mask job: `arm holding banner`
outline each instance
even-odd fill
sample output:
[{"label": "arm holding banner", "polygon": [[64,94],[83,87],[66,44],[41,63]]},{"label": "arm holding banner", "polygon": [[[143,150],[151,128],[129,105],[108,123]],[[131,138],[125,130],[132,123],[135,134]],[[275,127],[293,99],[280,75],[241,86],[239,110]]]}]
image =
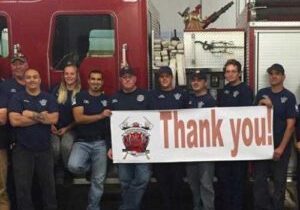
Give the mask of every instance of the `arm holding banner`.
[{"label": "arm holding banner", "polygon": [[73,112],[74,118],[76,123],[85,124],[87,124],[95,122],[110,116],[111,115],[111,111],[108,109],[103,110],[100,114],[89,115],[85,115],[84,112],[84,107],[82,106],[78,106],[73,108]]}]

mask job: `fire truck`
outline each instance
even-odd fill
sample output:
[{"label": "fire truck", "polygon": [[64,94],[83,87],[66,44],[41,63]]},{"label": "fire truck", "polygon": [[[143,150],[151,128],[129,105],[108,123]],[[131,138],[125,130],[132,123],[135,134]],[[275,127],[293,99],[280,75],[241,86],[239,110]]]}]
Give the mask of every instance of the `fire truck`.
[{"label": "fire truck", "polygon": [[144,88],[148,88],[151,82],[151,77],[149,72],[150,60],[150,34],[159,34],[159,18],[157,10],[154,8],[150,0],[145,1],[129,0],[111,0],[107,1],[101,0],[94,1],[80,0],[0,0],[0,76],[5,79],[10,77],[10,58],[16,51],[20,50],[27,57],[30,67],[36,69],[40,72],[44,88],[49,88],[60,81],[62,69],[67,62],[75,62],[79,65],[83,86],[86,86],[86,78],[90,70],[95,69],[99,69],[103,72],[105,81],[104,91],[109,94],[115,92],[118,88],[118,74],[120,67],[128,64],[137,71],[138,85]]}]

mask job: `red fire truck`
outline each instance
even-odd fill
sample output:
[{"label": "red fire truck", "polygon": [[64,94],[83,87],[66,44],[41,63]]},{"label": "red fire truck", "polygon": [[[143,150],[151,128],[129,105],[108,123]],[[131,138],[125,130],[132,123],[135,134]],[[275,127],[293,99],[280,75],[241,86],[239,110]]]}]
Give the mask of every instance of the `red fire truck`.
[{"label": "red fire truck", "polygon": [[64,65],[69,61],[78,62],[84,86],[88,72],[92,69],[100,69],[103,71],[105,80],[104,90],[109,94],[118,89],[118,72],[122,63],[128,61],[131,67],[137,71],[138,85],[145,88],[149,86],[151,77],[149,73],[150,39],[151,32],[159,29],[158,15],[150,0],[141,1],[137,0],[71,0],[0,0],[0,77],[5,78],[10,77],[10,58],[16,50],[20,47],[22,53],[27,56],[30,67],[40,71],[43,83],[45,87],[49,88],[60,80],[62,70]]}]

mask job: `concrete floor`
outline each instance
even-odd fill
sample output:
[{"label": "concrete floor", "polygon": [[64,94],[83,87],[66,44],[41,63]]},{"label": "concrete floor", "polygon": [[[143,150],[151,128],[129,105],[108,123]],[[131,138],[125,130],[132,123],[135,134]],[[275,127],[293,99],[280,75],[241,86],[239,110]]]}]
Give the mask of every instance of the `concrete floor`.
[{"label": "concrete floor", "polygon": [[[82,182],[82,184],[72,184],[60,185],[57,187],[57,191],[59,210],[82,210],[86,208],[89,185]],[[101,204],[101,210],[117,210],[120,203],[120,188],[119,184],[110,184],[105,184],[105,192],[102,199]],[[152,182],[149,187],[144,197],[143,203],[142,210],[163,210],[161,206],[162,201],[161,200],[157,183]],[[296,201],[296,195],[295,182],[288,182],[288,188],[289,196],[287,196],[286,201],[286,206],[285,210],[297,210]],[[252,184],[250,181],[247,186],[245,210],[252,210]],[[192,203],[191,194],[189,190],[188,185],[184,186],[185,192],[185,197],[184,210],[192,210]]]}]

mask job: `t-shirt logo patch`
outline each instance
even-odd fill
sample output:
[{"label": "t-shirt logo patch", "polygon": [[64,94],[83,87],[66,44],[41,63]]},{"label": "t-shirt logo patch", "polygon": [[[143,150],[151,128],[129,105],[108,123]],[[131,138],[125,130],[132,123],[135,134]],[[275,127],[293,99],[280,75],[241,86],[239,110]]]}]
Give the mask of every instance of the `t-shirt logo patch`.
[{"label": "t-shirt logo patch", "polygon": [[23,102],[28,103],[30,103],[30,101],[26,99],[24,99]]},{"label": "t-shirt logo patch", "polygon": [[299,109],[297,104],[296,103],[295,108],[296,112],[299,113]]},{"label": "t-shirt logo patch", "polygon": [[71,98],[72,105],[75,105],[76,103],[76,98],[74,97]]},{"label": "t-shirt logo patch", "polygon": [[139,103],[140,102],[144,101],[145,98],[144,95],[138,95],[136,99]]},{"label": "t-shirt logo patch", "polygon": [[103,106],[107,106],[107,100],[102,100],[101,102]]},{"label": "t-shirt logo patch", "polygon": [[234,91],[233,93],[233,97],[235,97],[235,98],[239,95],[239,91]]},{"label": "t-shirt logo patch", "polygon": [[198,108],[202,108],[205,104],[203,101],[199,101],[201,102],[198,102]]},{"label": "t-shirt logo patch", "polygon": [[228,90],[224,90],[224,94],[229,94],[231,92]]},{"label": "t-shirt logo patch", "polygon": [[281,103],[285,103],[288,99],[288,98],[284,96],[285,97],[281,97]]},{"label": "t-shirt logo patch", "polygon": [[17,92],[16,89],[14,89],[14,88],[9,91],[12,93],[16,93]]},{"label": "t-shirt logo patch", "polygon": [[45,99],[43,99],[38,102],[42,105],[40,106],[45,106],[47,104],[47,100]]},{"label": "t-shirt logo patch", "polygon": [[159,95],[158,98],[165,98],[165,96],[163,95]]},{"label": "t-shirt logo patch", "polygon": [[118,103],[118,99],[114,99],[113,98],[112,103]]},{"label": "t-shirt logo patch", "polygon": [[174,94],[175,99],[178,100],[180,99],[181,95],[180,93],[175,93],[177,94]]},{"label": "t-shirt logo patch", "polygon": [[89,101],[85,99],[86,100],[83,100],[84,105],[85,104],[89,104]]}]

